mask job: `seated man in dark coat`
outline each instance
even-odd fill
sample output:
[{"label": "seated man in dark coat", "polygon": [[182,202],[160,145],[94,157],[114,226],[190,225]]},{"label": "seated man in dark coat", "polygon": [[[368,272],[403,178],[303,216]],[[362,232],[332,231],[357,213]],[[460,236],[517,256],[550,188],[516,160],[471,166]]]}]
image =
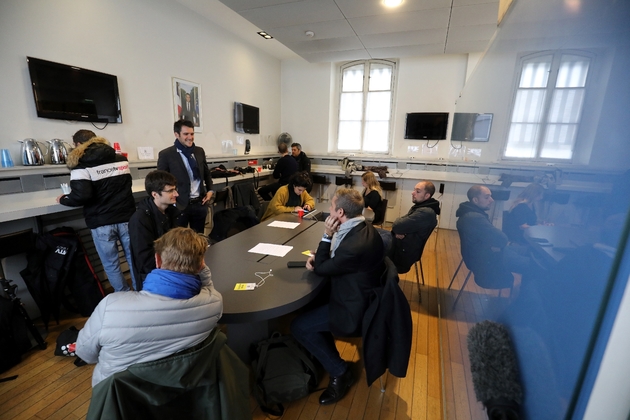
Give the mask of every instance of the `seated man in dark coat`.
[{"label": "seated man in dark coat", "polygon": [[528,256],[520,255],[515,248],[508,246],[508,238],[503,232],[492,224],[486,212],[491,206],[494,201],[490,189],[482,185],[474,185],[468,190],[467,195],[469,201],[461,203],[456,213],[457,219],[457,229],[460,235],[462,256],[467,267],[480,279],[492,279],[499,278],[505,275],[506,271],[517,273],[523,273],[531,268],[531,260]]},{"label": "seated man in dark coat", "polygon": [[294,337],[310,351],[321,363],[330,376],[329,385],[319,398],[320,404],[331,404],[341,400],[355,380],[348,365],[340,356],[335,346],[333,334],[340,336],[360,336],[362,331],[362,320],[369,303],[369,295],[371,290],[380,285],[380,279],[385,270],[384,261],[384,249],[381,237],[362,215],[363,201],[359,192],[351,189],[339,189],[331,201],[330,215],[325,222],[324,234],[315,256],[308,259],[307,268],[319,275],[329,277],[331,285],[329,303],[297,317],[293,322],[291,328]]},{"label": "seated man in dark coat", "polygon": [[276,165],[272,174],[274,179],[278,179],[278,181],[274,183],[262,186],[258,191],[258,194],[266,201],[270,201],[275,193],[280,187],[288,184],[291,176],[298,171],[298,162],[289,154],[287,145],[284,143],[278,144],[278,152],[281,156]]},{"label": "seated man in dark coat", "polygon": [[134,276],[138,285],[138,291],[142,289],[142,284],[147,275],[156,268],[154,242],[172,228],[177,226],[176,222],[180,212],[175,205],[178,195],[176,178],[171,174],[165,171],[155,170],[146,175],[145,182],[145,190],[149,196],[138,203],[136,211],[129,221],[129,227]]},{"label": "seated man in dark coat", "polygon": [[391,250],[389,252],[390,259],[394,262],[399,273],[406,273],[421,256],[425,244],[430,235],[437,224],[437,219],[436,215],[440,215],[440,209],[439,202],[431,197],[435,192],[435,186],[429,181],[423,181],[416,184],[412,194],[412,201],[414,204],[410,209],[406,216],[400,217],[394,222],[391,230],[393,238]]}]

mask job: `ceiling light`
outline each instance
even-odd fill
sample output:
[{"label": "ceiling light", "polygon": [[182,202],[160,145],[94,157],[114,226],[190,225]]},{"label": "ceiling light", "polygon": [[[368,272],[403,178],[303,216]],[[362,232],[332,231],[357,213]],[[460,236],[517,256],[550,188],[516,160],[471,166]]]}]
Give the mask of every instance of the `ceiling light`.
[{"label": "ceiling light", "polygon": [[305,35],[310,38],[312,38],[316,35],[315,34],[313,31],[307,30],[309,31],[305,31]]},{"label": "ceiling light", "polygon": [[383,4],[387,7],[397,7],[401,5],[403,1],[404,0],[383,0]]},{"label": "ceiling light", "polygon": [[256,33],[260,34],[259,35],[266,39],[273,39],[273,36],[264,31],[261,31]]}]

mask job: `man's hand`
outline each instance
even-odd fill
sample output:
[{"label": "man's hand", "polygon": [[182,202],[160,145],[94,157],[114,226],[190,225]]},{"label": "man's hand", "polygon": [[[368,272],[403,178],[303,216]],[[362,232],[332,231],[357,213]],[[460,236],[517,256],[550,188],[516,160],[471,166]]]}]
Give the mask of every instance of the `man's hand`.
[{"label": "man's hand", "polygon": [[395,236],[397,239],[401,239],[405,238],[405,234],[395,234]]},{"label": "man's hand", "polygon": [[213,192],[212,191],[208,191],[204,198],[202,200],[202,205],[204,205],[211,200],[212,196],[213,196]]},{"label": "man's hand", "polygon": [[326,218],[325,223],[325,232],[328,236],[332,236],[338,229],[340,225],[340,224],[339,220],[335,217],[331,215],[330,215]]},{"label": "man's hand", "polygon": [[307,260],[306,263],[306,267],[309,271],[313,271],[314,269],[314,256],[310,256]]},{"label": "man's hand", "polygon": [[56,202],[59,203],[60,203],[61,198],[65,196],[65,194],[63,194],[61,195],[56,198]]}]

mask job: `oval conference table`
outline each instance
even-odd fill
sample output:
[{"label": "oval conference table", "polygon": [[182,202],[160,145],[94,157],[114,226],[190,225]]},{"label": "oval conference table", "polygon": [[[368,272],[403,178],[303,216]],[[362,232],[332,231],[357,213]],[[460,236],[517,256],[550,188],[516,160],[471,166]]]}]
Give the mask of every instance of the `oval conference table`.
[{"label": "oval conference table", "polygon": [[[307,250],[315,251],[323,234],[323,224],[305,217],[301,219],[295,214],[282,214],[215,244],[208,248],[204,260],[211,270],[214,287],[223,296],[223,315],[219,322],[227,325],[228,344],[244,361],[249,362],[248,349],[251,344],[267,338],[271,332],[269,325],[272,320],[302,307],[315,298],[324,285],[324,279],[303,268],[287,268],[287,261],[306,261],[308,257],[301,253]],[[248,252],[259,243],[293,246],[286,256],[282,257]],[[273,221],[292,222],[300,223],[295,229],[289,229],[269,226]],[[234,290],[237,283],[255,283],[260,285],[252,290]]]}]

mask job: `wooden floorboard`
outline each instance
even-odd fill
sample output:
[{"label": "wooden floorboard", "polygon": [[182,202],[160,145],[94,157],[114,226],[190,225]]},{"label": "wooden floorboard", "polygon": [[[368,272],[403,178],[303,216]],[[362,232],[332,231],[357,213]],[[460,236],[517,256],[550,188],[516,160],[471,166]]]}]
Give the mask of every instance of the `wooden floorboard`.
[{"label": "wooden floorboard", "polygon": [[[466,342],[467,333],[476,322],[496,316],[497,309],[510,298],[505,290],[500,297],[497,292],[479,288],[471,277],[455,309],[452,305],[469,270],[463,265],[450,291],[446,288],[461,258],[457,231],[439,230],[427,242],[422,260],[425,284],[421,286],[422,304],[419,300],[415,269],[401,276],[400,285],[409,302],[412,314],[413,328],[412,353],[406,378],[396,378],[387,373],[383,378],[386,392],[381,392],[378,380],[368,389],[360,359],[360,339],[337,340],[336,344],[344,359],[357,362],[361,375],[343,400],[334,405],[320,406],[318,402],[319,392],[285,405],[283,420],[337,420],[348,419],[401,420],[418,419],[427,420],[454,419],[461,420],[486,418],[482,405],[476,401],[471,379]],[[21,363],[0,375],[0,377],[18,376],[17,380],[0,383],[0,419],[84,419],[88,410],[91,393],[92,366],[75,367],[71,358],[53,356],[54,345],[57,335],[71,325],[82,326],[87,319],[64,313],[58,326],[51,323],[47,341],[49,345],[46,350],[34,349],[24,355]],[[268,419],[251,396],[250,403],[253,419]],[[321,378],[320,387],[326,387],[328,376]],[[518,278],[511,296],[518,294]]]}]

